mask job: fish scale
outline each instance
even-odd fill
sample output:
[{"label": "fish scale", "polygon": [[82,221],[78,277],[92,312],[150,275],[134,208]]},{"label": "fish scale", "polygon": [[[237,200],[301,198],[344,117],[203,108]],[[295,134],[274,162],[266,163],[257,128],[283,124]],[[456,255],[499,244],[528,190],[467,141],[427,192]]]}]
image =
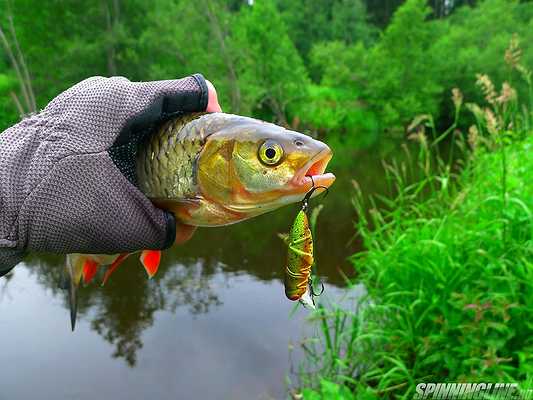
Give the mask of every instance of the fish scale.
[{"label": "fish scale", "polygon": [[196,191],[194,175],[195,163],[207,136],[204,129],[199,129],[197,123],[200,117],[205,114],[200,113],[184,116],[165,123],[139,150],[137,158],[137,175],[139,188],[149,197],[155,199],[183,199],[193,196]]}]

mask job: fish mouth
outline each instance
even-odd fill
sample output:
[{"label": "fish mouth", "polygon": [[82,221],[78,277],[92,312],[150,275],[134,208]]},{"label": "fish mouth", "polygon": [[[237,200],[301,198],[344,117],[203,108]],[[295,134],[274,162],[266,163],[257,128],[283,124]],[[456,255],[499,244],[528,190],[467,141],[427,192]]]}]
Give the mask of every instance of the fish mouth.
[{"label": "fish mouth", "polygon": [[[329,148],[325,148],[309,160],[295,175],[292,181],[292,184],[297,187],[299,192],[306,192],[315,187],[321,186],[327,188],[329,188],[334,182],[336,178],[334,174],[325,172],[328,164],[332,157],[332,152]],[[314,194],[317,194],[321,191],[318,191]]]}]

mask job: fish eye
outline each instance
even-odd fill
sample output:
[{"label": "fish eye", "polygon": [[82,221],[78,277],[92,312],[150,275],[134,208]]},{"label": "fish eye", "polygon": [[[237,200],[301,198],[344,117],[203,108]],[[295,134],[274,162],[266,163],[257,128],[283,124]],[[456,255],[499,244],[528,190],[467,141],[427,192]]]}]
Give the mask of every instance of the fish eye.
[{"label": "fish eye", "polygon": [[259,149],[259,158],[261,162],[267,165],[272,166],[278,164],[281,159],[283,155],[283,149],[279,144],[272,140],[268,140],[263,143]]}]

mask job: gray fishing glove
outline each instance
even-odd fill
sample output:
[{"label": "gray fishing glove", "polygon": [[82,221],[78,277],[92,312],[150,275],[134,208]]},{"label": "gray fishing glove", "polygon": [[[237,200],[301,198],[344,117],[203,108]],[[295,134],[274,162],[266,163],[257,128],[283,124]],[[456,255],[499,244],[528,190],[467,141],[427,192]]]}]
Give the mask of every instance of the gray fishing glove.
[{"label": "gray fishing glove", "polygon": [[137,146],[161,121],[185,112],[205,111],[208,103],[208,88],[203,77],[198,74],[184,79],[152,82],[133,82],[121,77],[92,77],[81,82],[59,95],[39,114],[29,117],[0,134],[0,276],[12,269],[27,252],[84,253],[118,253],[135,251],[141,249],[163,249],[173,244],[176,234],[176,223],[173,215],[156,208],[135,186],[135,157]]}]

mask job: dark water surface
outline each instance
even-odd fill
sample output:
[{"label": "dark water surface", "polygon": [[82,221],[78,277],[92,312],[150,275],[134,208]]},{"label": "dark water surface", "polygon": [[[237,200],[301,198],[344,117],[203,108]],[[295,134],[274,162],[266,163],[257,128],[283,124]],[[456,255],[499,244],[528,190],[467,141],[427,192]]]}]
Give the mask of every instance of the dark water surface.
[{"label": "dark water surface", "polygon": [[[64,257],[46,255],[30,257],[6,278],[0,279],[0,400],[25,399],[277,399],[286,398],[286,381],[302,356],[298,349],[289,352],[289,345],[318,333],[318,328],[305,319],[310,313],[300,308],[290,317],[294,304],[284,297],[282,279],[286,249],[276,233],[287,232],[299,206],[292,206],[234,226],[199,230],[190,242],[165,253],[158,275],[149,281],[137,260],[132,257],[116,271],[105,288],[95,283],[80,290],[80,304],[76,331],[71,334],[66,293],[58,287]],[[353,276],[355,270],[346,259],[362,245],[353,239],[355,217],[351,203],[352,179],[356,178],[365,193],[384,193],[385,184],[380,161],[383,154],[370,150],[344,155],[344,164],[350,167],[332,168],[338,178],[328,197],[313,199],[312,204],[324,203],[324,209],[319,219],[315,251],[320,274],[326,283],[326,292],[318,301],[339,301],[346,294],[343,276]]]}]

